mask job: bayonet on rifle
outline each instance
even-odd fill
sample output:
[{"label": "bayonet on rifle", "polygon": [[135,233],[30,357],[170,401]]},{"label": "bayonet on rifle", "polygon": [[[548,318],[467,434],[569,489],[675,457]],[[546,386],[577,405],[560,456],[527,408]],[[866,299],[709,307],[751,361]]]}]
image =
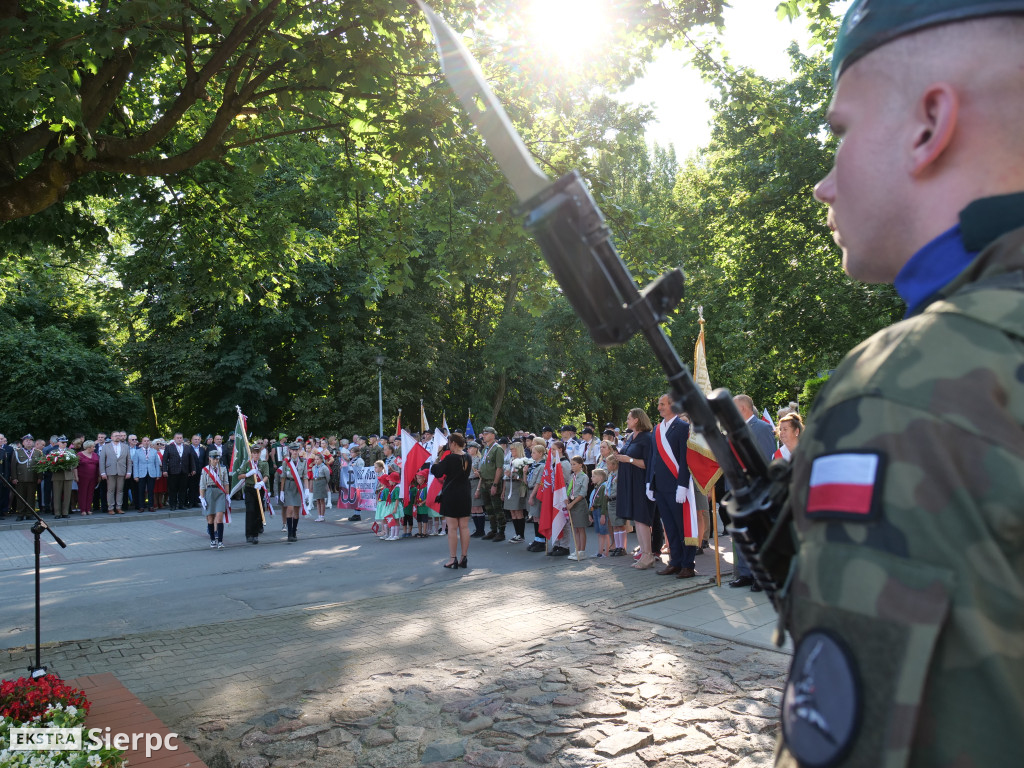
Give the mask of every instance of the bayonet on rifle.
[{"label": "bayonet on rifle", "polygon": [[641,331],[668,376],[677,412],[687,412],[694,430],[703,435],[722,469],[731,490],[724,501],[730,513],[735,543],[741,548],[755,577],[779,609],[779,592],[787,577],[795,549],[784,510],[789,466],[773,465],[771,475],[728,391],[720,388],[705,398],[660,325],[683,298],[684,277],[679,268],[667,272],[641,292],[616,250],[604,217],[579,174],[573,171],[552,183],[542,174],[486,82],[475,60],[448,25],[421,1],[417,1],[433,29],[446,78],[486,142],[520,200],[526,228],[535,236],[546,260],[566,296],[599,346],[619,345]]}]

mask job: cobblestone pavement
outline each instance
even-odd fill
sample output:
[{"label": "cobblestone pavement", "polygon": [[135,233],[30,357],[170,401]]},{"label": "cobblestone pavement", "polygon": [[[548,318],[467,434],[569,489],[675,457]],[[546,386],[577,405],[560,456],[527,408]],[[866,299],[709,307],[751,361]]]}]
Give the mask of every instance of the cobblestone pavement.
[{"label": "cobblestone pavement", "polygon": [[[629,618],[624,611],[702,587],[630,568],[624,558],[500,575],[461,570],[447,582],[416,591],[174,630],[48,645],[43,661],[64,678],[111,671],[174,730],[178,730],[213,768],[298,768],[302,766],[362,766],[376,768],[446,762],[489,768],[544,765],[577,766],[751,766],[771,763],[779,697],[788,656]],[[32,651],[22,648],[0,653],[0,677],[23,675]],[[698,570],[713,572],[709,556]]]}]

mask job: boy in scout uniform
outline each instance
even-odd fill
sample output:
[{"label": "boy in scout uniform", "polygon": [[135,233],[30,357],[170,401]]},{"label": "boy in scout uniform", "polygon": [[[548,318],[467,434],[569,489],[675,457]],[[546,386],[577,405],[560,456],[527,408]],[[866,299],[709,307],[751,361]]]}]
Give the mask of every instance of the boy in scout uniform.
[{"label": "boy in scout uniform", "polygon": [[485,427],[480,434],[483,445],[479,469],[480,479],[479,492],[483,502],[484,512],[490,524],[490,531],[482,539],[497,541],[502,541],[506,538],[504,532],[506,523],[501,496],[501,489],[504,467],[504,450],[497,444],[496,430],[492,427]]}]

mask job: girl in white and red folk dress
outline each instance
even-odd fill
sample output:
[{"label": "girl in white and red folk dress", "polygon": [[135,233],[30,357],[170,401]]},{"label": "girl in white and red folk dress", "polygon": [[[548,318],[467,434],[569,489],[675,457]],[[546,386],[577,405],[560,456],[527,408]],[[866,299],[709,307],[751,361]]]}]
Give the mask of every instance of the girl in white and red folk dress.
[{"label": "girl in white and red folk dress", "polygon": [[209,464],[201,471],[199,483],[199,499],[207,520],[207,528],[210,538],[210,548],[223,549],[224,516],[227,512],[229,503],[228,484],[229,480],[227,470],[220,462],[220,451],[211,450],[208,456]]},{"label": "girl in white and red folk dress", "polygon": [[388,541],[394,541],[401,538],[401,524],[403,517],[403,511],[401,505],[401,473],[393,472],[382,477],[381,482],[387,487],[387,499],[385,513],[385,519],[388,524]]},{"label": "girl in white and red folk dress", "polygon": [[289,447],[289,454],[277,471],[280,476],[281,486],[280,498],[283,506],[283,511],[287,533],[287,541],[292,542],[297,541],[297,528],[299,520],[300,510],[303,515],[308,514],[305,508],[304,496],[305,463],[300,457],[300,451],[302,446],[298,443],[291,443]]},{"label": "girl in white and red folk dress", "polygon": [[377,477],[376,499],[374,531],[382,541],[387,539],[389,534],[385,520],[388,501],[389,490],[384,479],[386,476],[385,465],[383,461],[378,460],[373,464]]}]

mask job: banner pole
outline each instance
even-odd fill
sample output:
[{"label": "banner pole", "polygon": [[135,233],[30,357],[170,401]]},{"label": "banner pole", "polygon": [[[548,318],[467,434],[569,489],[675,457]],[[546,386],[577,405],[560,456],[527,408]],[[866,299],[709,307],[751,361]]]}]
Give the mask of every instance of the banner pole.
[{"label": "banner pole", "polygon": [[719,546],[717,505],[716,500],[716,490],[712,486],[711,493],[711,520],[714,530],[715,570],[716,568],[716,586],[721,587],[722,584],[721,577],[720,551]]}]

